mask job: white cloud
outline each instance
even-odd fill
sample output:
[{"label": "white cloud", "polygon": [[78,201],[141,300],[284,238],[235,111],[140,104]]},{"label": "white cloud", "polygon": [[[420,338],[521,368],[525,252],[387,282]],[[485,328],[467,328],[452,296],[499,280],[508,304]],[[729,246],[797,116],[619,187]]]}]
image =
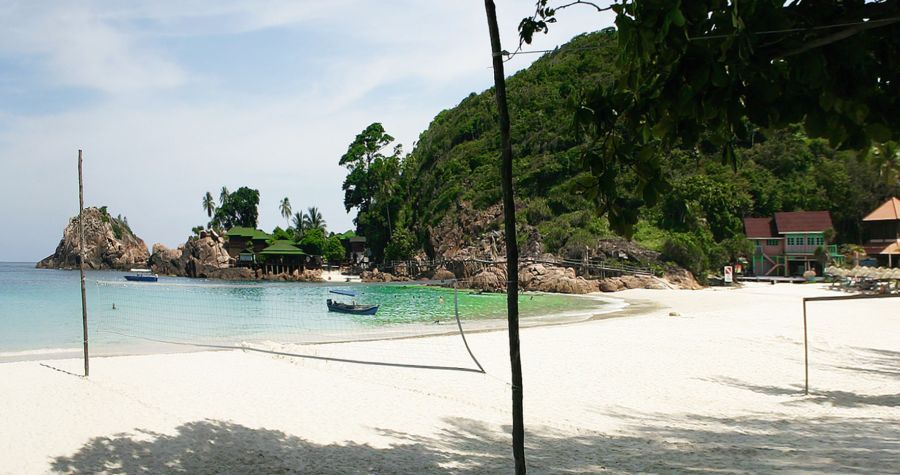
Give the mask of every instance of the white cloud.
[{"label": "white cloud", "polygon": [[[0,55],[20,55],[40,62],[52,76],[47,83],[79,86],[103,92],[100,99],[81,108],[43,115],[1,112],[0,121],[0,202],[18,204],[4,209],[3,221],[15,229],[28,229],[35,239],[24,241],[10,234],[0,238],[0,260],[38,259],[52,252],[67,218],[77,211],[75,160],[77,148],[85,149],[88,204],[108,205],[112,212],[125,214],[138,234],[149,241],[175,245],[184,240],[191,227],[206,221],[199,202],[203,192],[246,185],[261,189],[261,226],[268,229],[284,223],[277,210],[277,201],[288,195],[295,207],[319,206],[334,231],[350,228],[352,219],[343,211],[341,185],[345,173],[336,162],[354,136],[368,124],[377,120],[408,149],[438,111],[455,104],[473,90],[479,91],[492,86],[487,30],[481,1],[395,3],[360,1],[305,2],[197,1],[181,2],[110,2],[37,4],[30,2],[0,8]],[[291,92],[273,93],[240,90],[206,91],[201,99],[190,94],[206,77],[189,63],[176,63],[177,56],[161,47],[161,38],[239,34],[271,28],[297,29],[324,45],[341,41],[340,56],[327,55],[314,47],[309,82]],[[582,31],[604,27],[601,19],[582,13],[562,21],[549,37],[538,37],[533,48],[548,49]],[[498,5],[506,49],[515,49],[517,20],[531,12],[531,2],[507,0]],[[536,56],[524,56],[507,63],[508,74],[532,62]],[[278,54],[280,45],[272,44],[272,54]]]}]

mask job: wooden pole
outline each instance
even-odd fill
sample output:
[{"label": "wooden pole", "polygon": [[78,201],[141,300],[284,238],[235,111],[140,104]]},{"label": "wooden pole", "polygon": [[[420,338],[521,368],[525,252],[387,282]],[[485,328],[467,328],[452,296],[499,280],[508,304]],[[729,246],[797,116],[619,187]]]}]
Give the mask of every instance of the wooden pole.
[{"label": "wooden pole", "polygon": [[500,164],[507,265],[507,298],[509,351],[511,367],[512,411],[512,439],[515,474],[520,475],[526,473],[524,440],[523,380],[520,351],[518,297],[518,249],[516,235],[515,207],[512,180],[512,155],[509,112],[507,100],[502,50],[494,0],[485,0],[485,5],[491,45],[496,100],[498,109],[501,143],[501,160]]},{"label": "wooden pole", "polygon": [[808,342],[807,319],[807,302],[805,298],[803,300],[803,316],[804,338],[804,358],[805,380],[805,385],[804,394],[807,395],[809,394],[809,378],[808,355]]},{"label": "wooden pole", "polygon": [[83,326],[83,343],[84,365],[84,376],[89,377],[89,355],[88,332],[88,321],[86,301],[85,276],[84,267],[85,256],[84,252],[85,246],[85,241],[83,215],[84,202],[83,193],[83,165],[82,150],[79,148],[78,155],[79,198],[79,257],[80,279],[82,308]]}]

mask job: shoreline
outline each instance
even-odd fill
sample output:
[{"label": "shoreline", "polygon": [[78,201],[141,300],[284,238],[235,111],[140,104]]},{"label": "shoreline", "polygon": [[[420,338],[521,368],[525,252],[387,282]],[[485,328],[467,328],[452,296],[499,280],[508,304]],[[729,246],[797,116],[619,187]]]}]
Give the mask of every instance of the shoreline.
[{"label": "shoreline", "polygon": [[[188,342],[159,340],[128,335],[119,335],[128,338],[128,343],[97,343],[98,335],[93,333],[92,343],[103,348],[98,350],[94,346],[90,354],[91,359],[149,355],[160,355],[216,351],[240,350],[244,349],[255,350],[279,340],[276,334],[256,341],[194,343]],[[520,328],[529,328],[559,325],[572,325],[591,321],[632,316],[651,311],[644,304],[610,296],[606,293],[598,292],[580,295],[539,292],[531,292],[527,294],[559,296],[575,299],[587,299],[603,302],[608,308],[601,307],[578,310],[565,310],[560,312],[520,317]],[[336,339],[312,343],[292,342],[281,342],[277,344],[310,346],[426,338],[460,335],[454,318],[428,323],[389,324],[381,328],[361,328],[357,337],[348,339]],[[37,348],[0,352],[0,365],[12,363],[83,359],[83,350],[80,345],[69,348]],[[472,318],[461,318],[464,334],[506,331],[508,322],[505,318]],[[214,286],[226,284],[166,284],[171,285],[183,285]],[[415,282],[394,285],[416,285]],[[126,283],[108,282],[114,284],[128,285]]]},{"label": "shoreline", "polygon": [[[786,286],[754,285],[732,290],[624,290],[629,307],[573,324],[530,326],[521,331],[529,470],[539,473],[592,472],[769,472],[785,468],[808,473],[858,472],[888,473],[900,464],[900,385],[899,374],[900,322],[895,317],[898,302],[891,299],[821,303],[810,310],[810,395],[803,396],[803,335],[801,298],[835,294],[820,285]],[[277,472],[316,471],[400,473],[470,472],[495,474],[509,470],[509,360],[507,335],[501,331],[467,332],[467,340],[486,373],[432,370],[326,361],[235,350],[94,358],[89,379],[80,377],[81,359],[0,363],[0,414],[0,473],[101,472],[140,467],[144,472],[186,471]],[[422,363],[465,354],[458,336],[326,345],[311,355],[352,359],[377,357],[388,352]]]}]

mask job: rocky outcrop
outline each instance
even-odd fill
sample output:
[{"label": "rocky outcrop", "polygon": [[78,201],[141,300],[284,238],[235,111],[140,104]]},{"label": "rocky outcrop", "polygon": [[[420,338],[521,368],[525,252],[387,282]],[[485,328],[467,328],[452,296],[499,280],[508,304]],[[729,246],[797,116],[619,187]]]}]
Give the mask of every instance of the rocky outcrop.
[{"label": "rocky outcrop", "polygon": [[191,237],[184,245],[181,259],[184,263],[185,275],[189,277],[208,277],[216,271],[229,267],[232,260],[225,248],[225,240],[212,231],[201,233],[199,237]]},{"label": "rocky outcrop", "polygon": [[667,271],[664,277],[669,284],[679,289],[696,290],[702,289],[703,287],[690,272],[682,268],[672,268]]},{"label": "rocky outcrop", "polygon": [[599,289],[604,292],[614,292],[629,289],[662,289],[667,288],[665,284],[656,278],[649,276],[637,275],[639,276],[626,276],[614,277],[603,279],[598,282]]},{"label": "rocky outcrop", "polygon": [[[598,281],[590,280],[577,276],[574,269],[570,268],[547,266],[540,264],[528,264],[519,267],[518,274],[520,290],[527,291],[549,292],[573,294],[584,294],[599,291]],[[488,292],[504,292],[508,281],[505,266],[488,266],[474,276],[468,284],[472,288]]]},{"label": "rocky outcrop", "polygon": [[550,267],[539,264],[532,264],[519,268],[519,279],[520,285],[524,290],[531,291],[549,292],[573,294],[584,294],[599,291],[599,286],[597,280],[590,280],[577,276],[574,268]]},{"label": "rocky outcrop", "polygon": [[230,268],[233,261],[225,249],[225,240],[213,231],[203,231],[197,236],[190,237],[187,242],[176,249],[171,249],[159,243],[153,245],[153,252],[149,260],[151,268],[155,273],[168,275],[207,278],[225,278],[216,276],[228,274],[241,278],[242,273],[233,271],[228,273],[221,272]]},{"label": "rocky outcrop", "polygon": [[262,270],[257,270],[254,278],[258,280],[292,282],[322,282],[322,269],[307,269],[301,272],[296,270],[290,273],[264,274]]},{"label": "rocky outcrop", "polygon": [[175,249],[171,249],[160,243],[155,243],[152,248],[152,253],[149,259],[149,263],[150,267],[155,273],[163,275],[180,276],[184,276],[184,262],[182,261],[183,245]]},{"label": "rocky outcrop", "polygon": [[410,279],[405,276],[396,276],[387,272],[381,272],[377,268],[370,271],[365,271],[360,275],[360,279],[364,282],[396,282],[409,281]]},{"label": "rocky outcrop", "polygon": [[470,280],[469,285],[471,288],[489,292],[505,292],[507,285],[507,273],[504,266],[491,266],[485,268],[477,274]]},{"label": "rocky outcrop", "polygon": [[[149,254],[146,244],[132,232],[126,221],[110,216],[104,208],[89,207],[83,210],[85,246],[84,250],[85,268],[90,269],[112,269],[125,270],[135,267],[143,267],[147,265]],[[79,267],[80,251],[80,229],[78,217],[73,217],[64,230],[63,236],[53,255],[41,260],[36,267],[45,268],[73,269]]]}]

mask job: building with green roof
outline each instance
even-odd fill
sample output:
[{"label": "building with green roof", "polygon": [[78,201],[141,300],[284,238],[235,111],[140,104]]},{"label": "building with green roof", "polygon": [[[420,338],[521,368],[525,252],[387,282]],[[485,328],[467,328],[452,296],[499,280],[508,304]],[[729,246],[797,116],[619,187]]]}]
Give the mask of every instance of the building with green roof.
[{"label": "building with green roof", "polygon": [[268,246],[268,242],[272,237],[268,234],[258,229],[246,227],[233,227],[226,232],[225,237],[227,238],[226,249],[230,256],[241,262],[255,261],[255,257],[247,257],[254,256],[259,253]]},{"label": "building with green roof", "polygon": [[297,247],[292,241],[286,240],[277,240],[258,253],[260,262],[264,267],[266,273],[289,273],[295,270],[300,271],[304,269],[307,259],[307,254]]}]

